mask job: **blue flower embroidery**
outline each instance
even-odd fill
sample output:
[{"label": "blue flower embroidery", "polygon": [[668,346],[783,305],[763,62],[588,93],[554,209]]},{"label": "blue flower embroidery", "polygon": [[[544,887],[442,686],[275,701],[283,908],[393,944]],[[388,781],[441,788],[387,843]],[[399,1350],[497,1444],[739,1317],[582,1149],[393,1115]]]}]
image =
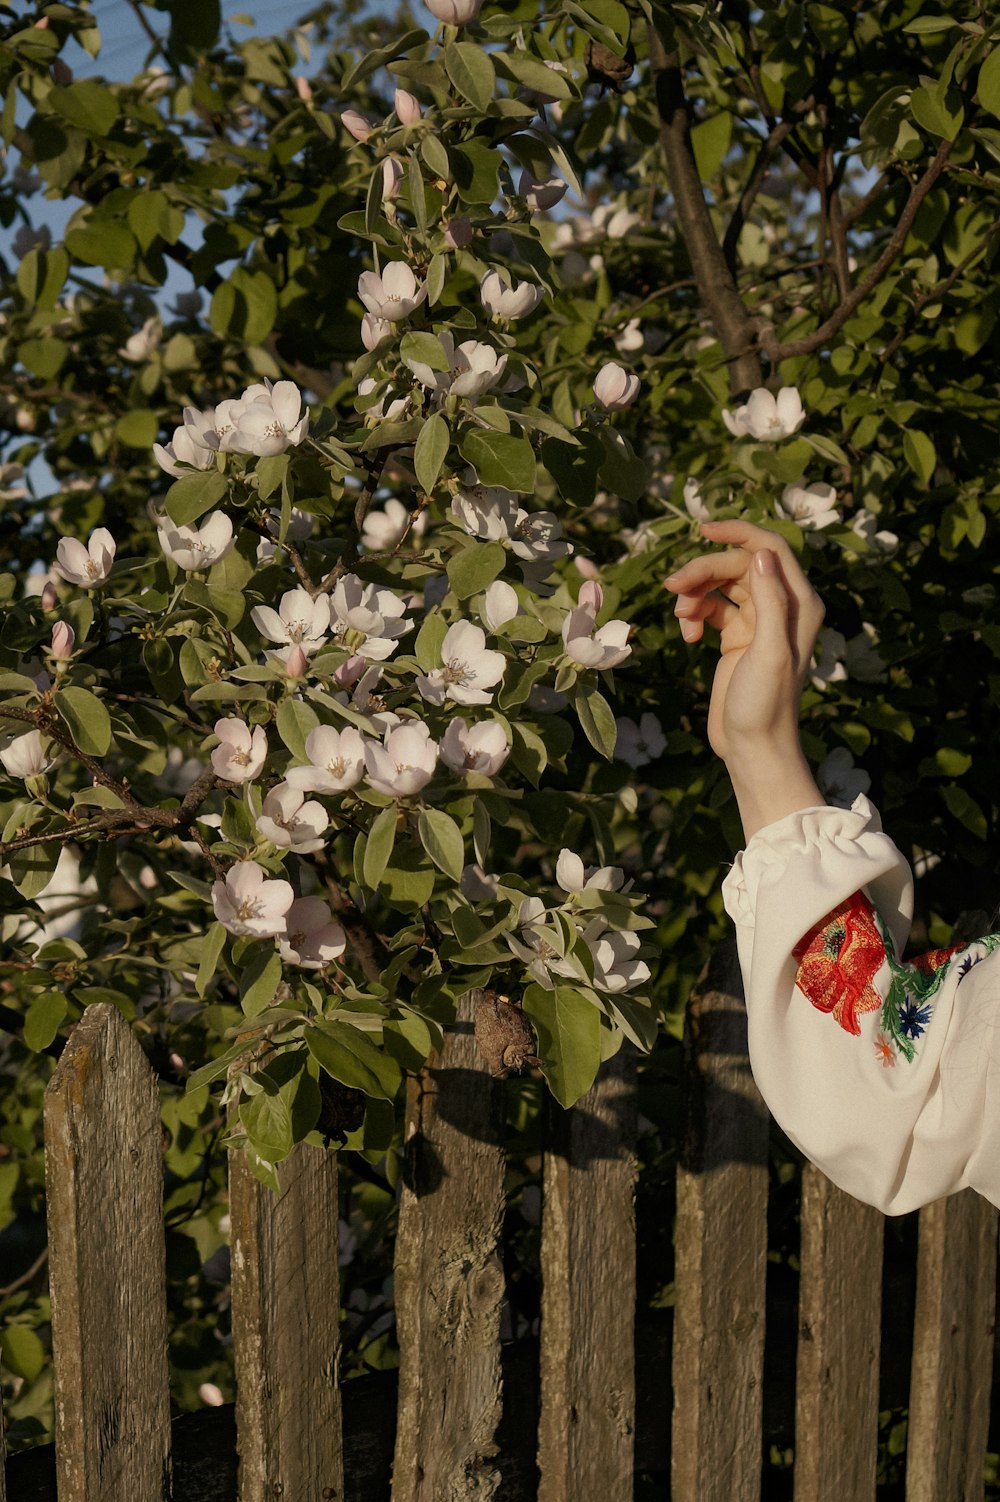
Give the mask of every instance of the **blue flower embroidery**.
[{"label": "blue flower embroidery", "polygon": [[915,1040],[924,1032],[930,1021],[932,1008],[928,1002],[921,1006],[911,998],[907,997],[899,1009],[899,1021],[902,1032],[910,1038]]}]

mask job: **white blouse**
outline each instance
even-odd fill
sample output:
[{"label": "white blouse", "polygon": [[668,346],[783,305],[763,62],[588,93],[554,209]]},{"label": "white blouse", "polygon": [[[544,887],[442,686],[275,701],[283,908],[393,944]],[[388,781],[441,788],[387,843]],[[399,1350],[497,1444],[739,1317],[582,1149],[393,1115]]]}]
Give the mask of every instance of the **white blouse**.
[{"label": "white blouse", "polygon": [[1000,934],[900,963],[913,912],[910,869],[863,796],[848,810],[822,806],[799,811],[757,831],[722,885],[726,908],[735,923],[746,994],[752,1071],[766,1104],[792,1141],[842,1189],[888,1214],[902,1214],[969,1185],[1000,1206],[1000,953]]}]

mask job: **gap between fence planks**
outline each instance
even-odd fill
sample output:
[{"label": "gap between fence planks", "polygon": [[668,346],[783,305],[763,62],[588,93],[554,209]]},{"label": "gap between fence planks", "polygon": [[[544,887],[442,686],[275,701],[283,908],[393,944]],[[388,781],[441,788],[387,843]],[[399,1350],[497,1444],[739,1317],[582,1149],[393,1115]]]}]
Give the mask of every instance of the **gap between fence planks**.
[{"label": "gap between fence planks", "polygon": [[637,1122],[634,1053],[628,1043],[602,1068],[592,1089],[569,1112],[549,1101],[549,1141],[544,1163],[542,1236],[541,1405],[538,1458],[541,1475],[538,1502],[577,1502],[584,1495],[606,1502],[632,1502],[635,1404],[634,1343],[636,1260],[634,1195],[637,1170],[635,1153]]},{"label": "gap between fence planks", "polygon": [[677,1174],[676,1293],[672,1381],[674,1394],[671,1502],[759,1502],[761,1479],[762,1413],[767,1237],[767,1172],[768,1116],[749,1070],[745,1006],[734,938],[718,945],[690,1001],[686,1021],[689,1122],[683,1159]]},{"label": "gap between fence planks", "polygon": [[90,1006],[71,1034],[45,1095],[45,1163],[55,1380],[55,1423],[59,1502],[161,1502],[170,1495],[170,1428],[162,1184],[162,1133],[156,1079],[128,1025],[112,1004]]},{"label": "gap between fence planks", "polygon": [[243,1149],[229,1150],[229,1186],[232,1233],[232,1324],[236,1364],[240,1502],[341,1499],[344,1488],[339,1370],[338,1162],[335,1152],[302,1143],[278,1167],[280,1196],[262,1184],[251,1174]]},{"label": "gap between fence planks", "polygon": [[409,1082],[404,1147],[406,1165],[396,1246],[395,1297],[400,1353],[399,1403],[392,1494],[393,1502],[484,1502],[497,1496],[500,1482],[495,1436],[501,1413],[500,1316],[505,1286],[499,1241],[505,1204],[502,1087],[486,1073],[473,1038],[473,1005],[468,993],[460,1000],[455,1028],[447,1031],[440,1057]]},{"label": "gap between fence planks", "polygon": [[794,1495],[797,1502],[874,1502],[876,1493],[882,1260],[884,1219],[880,1212],[839,1190],[814,1165],[806,1164],[802,1180],[800,1273],[794,1463]]},{"label": "gap between fence planks", "polygon": [[988,1436],[993,1358],[997,1253],[997,1210],[970,1189],[926,1207],[920,1212],[917,1290],[907,1446],[906,1502],[974,1502],[984,1496],[983,1462]]}]

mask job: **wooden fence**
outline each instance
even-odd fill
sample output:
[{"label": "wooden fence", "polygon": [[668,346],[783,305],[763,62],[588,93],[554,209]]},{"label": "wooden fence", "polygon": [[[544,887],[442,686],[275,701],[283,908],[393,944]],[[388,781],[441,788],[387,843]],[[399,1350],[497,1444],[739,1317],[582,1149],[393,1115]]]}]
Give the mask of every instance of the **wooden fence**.
[{"label": "wooden fence", "polygon": [[[9,1502],[54,1499],[65,1502],[398,1502],[632,1502],[636,1474],[658,1475],[642,1494],[680,1502],[759,1502],[766,1430],[765,1371],[796,1322],[794,1299],[768,1323],[768,1119],[748,1071],[744,1012],[731,948],[714,959],[689,1009],[687,1063],[688,1130],[677,1181],[676,1286],[671,1349],[652,1350],[642,1321],[634,1343],[636,1123],[633,1059],[623,1051],[572,1113],[554,1112],[544,1163],[541,1349],[501,1344],[504,1151],[500,1086],[487,1076],[473,1046],[471,1014],[464,1008],[435,1066],[410,1083],[394,1294],[401,1356],[395,1416],[388,1373],[338,1384],[337,1155],[303,1145],[282,1167],[280,1198],[261,1188],[236,1154],[230,1164],[233,1323],[238,1399],[236,1407],[169,1420],[160,1125],[155,1079],[127,1025],[112,1006],[92,1006],[72,1034],[48,1090],[45,1122],[57,1444],[8,1461]],[[794,1383],[794,1502],[864,1502],[875,1497],[879,1381],[899,1352],[880,1349],[883,1218],[805,1169]],[[997,1212],[967,1192],[920,1214],[905,1489],[908,1502],[948,1502],[982,1497],[993,1366]]]}]

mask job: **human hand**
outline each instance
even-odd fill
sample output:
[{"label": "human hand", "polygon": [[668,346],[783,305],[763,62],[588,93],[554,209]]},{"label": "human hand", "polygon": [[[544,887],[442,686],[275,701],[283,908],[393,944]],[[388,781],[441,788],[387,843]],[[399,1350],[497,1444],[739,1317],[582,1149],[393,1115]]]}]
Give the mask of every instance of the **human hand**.
[{"label": "human hand", "polygon": [[800,750],[797,728],[798,702],[825,609],[784,538],[763,528],[736,520],[701,525],[707,540],[731,545],[727,551],[703,554],[667,578],[665,586],[678,596],[675,609],[686,642],[700,641],[706,623],[719,630],[721,655],[714,678],[708,729],[711,746],[726,762],[739,798],[747,832],[791,809],[822,802]]}]

